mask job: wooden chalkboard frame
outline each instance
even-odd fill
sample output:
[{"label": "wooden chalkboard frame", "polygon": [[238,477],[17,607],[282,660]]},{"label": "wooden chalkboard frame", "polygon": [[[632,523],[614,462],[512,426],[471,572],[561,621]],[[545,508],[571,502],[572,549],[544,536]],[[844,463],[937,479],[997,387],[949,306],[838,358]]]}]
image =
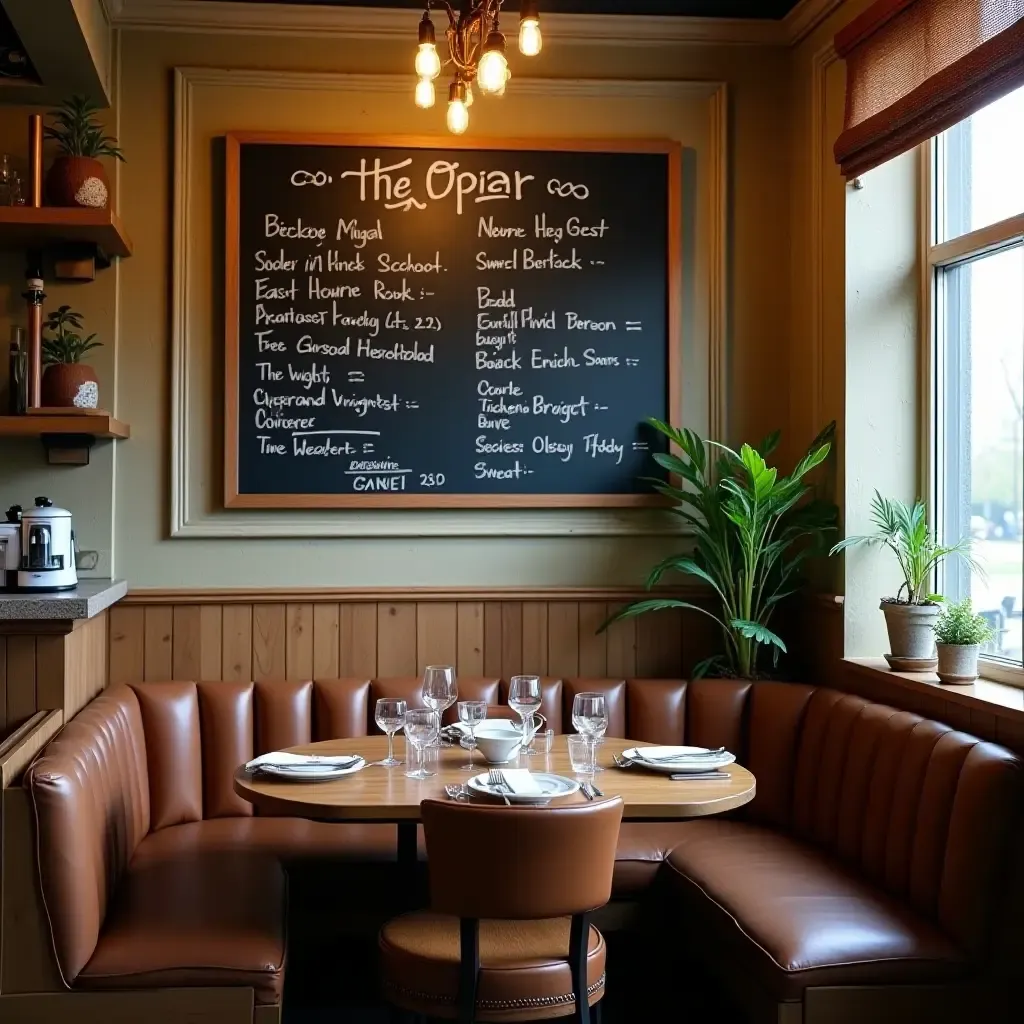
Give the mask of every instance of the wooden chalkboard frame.
[{"label": "wooden chalkboard frame", "polygon": [[239,356],[240,153],[242,145],[255,144],[486,150],[509,150],[663,154],[667,157],[668,263],[666,269],[668,288],[668,400],[670,420],[678,425],[681,416],[682,218],[682,148],[679,142],[666,139],[621,138],[611,139],[525,139],[355,135],[238,131],[225,134],[225,296],[224,503],[226,508],[303,509],[431,508],[436,509],[479,508],[632,508],[665,506],[665,499],[656,494],[321,494],[260,494],[239,492],[238,468]]}]

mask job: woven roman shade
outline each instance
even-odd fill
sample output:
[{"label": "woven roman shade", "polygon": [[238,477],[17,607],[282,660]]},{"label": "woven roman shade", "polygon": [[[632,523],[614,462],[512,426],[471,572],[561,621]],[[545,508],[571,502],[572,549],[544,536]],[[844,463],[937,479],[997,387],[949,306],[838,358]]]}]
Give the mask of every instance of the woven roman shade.
[{"label": "woven roman shade", "polygon": [[835,146],[835,157],[846,177],[854,177],[908,150],[944,130],[1024,82],[1024,0],[878,0],[835,36],[835,49],[848,65],[844,130]]}]

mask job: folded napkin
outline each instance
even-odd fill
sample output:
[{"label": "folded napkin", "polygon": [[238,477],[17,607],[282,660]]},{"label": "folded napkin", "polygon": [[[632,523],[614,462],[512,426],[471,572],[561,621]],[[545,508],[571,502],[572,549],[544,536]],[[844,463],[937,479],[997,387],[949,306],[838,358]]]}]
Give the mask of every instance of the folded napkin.
[{"label": "folded napkin", "polygon": [[503,775],[511,792],[517,795],[542,795],[543,791],[529,770],[525,769],[503,769]]},{"label": "folded napkin", "polygon": [[263,754],[246,763],[245,768],[246,772],[255,772],[268,765],[280,769],[337,771],[339,769],[352,767],[362,759],[357,755],[333,755],[335,756],[297,754],[283,751],[276,751]]}]

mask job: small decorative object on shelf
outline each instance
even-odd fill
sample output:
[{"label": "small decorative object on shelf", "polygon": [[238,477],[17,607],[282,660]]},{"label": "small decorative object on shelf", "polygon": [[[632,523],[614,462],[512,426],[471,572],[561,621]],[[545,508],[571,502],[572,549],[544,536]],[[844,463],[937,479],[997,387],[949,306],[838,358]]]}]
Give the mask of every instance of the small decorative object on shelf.
[{"label": "small decorative object on shelf", "polygon": [[82,315],[63,305],[50,314],[44,328],[53,334],[43,341],[43,360],[46,365],[42,386],[44,407],[71,407],[94,409],[98,407],[98,381],[93,368],[81,362],[82,355],[100,345],[93,334],[83,338],[78,332],[82,330]]},{"label": "small decorative object on shelf", "polygon": [[953,684],[971,683],[978,678],[978,661],[981,646],[994,638],[994,632],[982,616],[973,612],[971,599],[967,598],[959,602],[947,605],[937,619],[934,629],[938,654],[938,675],[941,682]]},{"label": "small decorative object on shelf", "polygon": [[49,113],[56,123],[45,127],[45,136],[57,142],[61,152],[47,174],[46,189],[49,202],[57,206],[105,209],[109,206],[110,194],[108,179],[103,165],[97,158],[105,155],[123,161],[124,157],[114,138],[105,134],[94,118],[98,107],[86,97],[74,96]]},{"label": "small decorative object on shelf", "polygon": [[41,114],[31,114],[29,120],[29,204],[34,208],[42,207],[43,157],[43,142],[44,132]]},{"label": "small decorative object on shelf", "polygon": [[10,415],[22,415],[26,412],[28,403],[28,359],[24,344],[24,328],[12,324],[9,357],[9,381],[8,411]]},{"label": "small decorative object on shelf", "polygon": [[42,304],[46,297],[42,278],[41,259],[38,253],[32,253],[26,271],[26,289],[23,295],[27,305],[28,369],[28,407],[32,409],[41,406],[42,352]]}]

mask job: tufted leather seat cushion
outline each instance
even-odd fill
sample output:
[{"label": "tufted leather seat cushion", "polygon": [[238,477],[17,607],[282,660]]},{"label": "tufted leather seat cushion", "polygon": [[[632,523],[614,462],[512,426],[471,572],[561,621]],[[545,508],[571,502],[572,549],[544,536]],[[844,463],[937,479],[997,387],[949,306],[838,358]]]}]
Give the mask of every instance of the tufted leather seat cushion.
[{"label": "tufted leather seat cushion", "polygon": [[212,819],[173,826],[148,835],[136,852],[136,859],[154,856],[166,857],[176,853],[188,854],[248,850],[278,858],[286,864],[301,861],[387,862],[396,860],[397,833],[395,825],[326,823],[296,818],[238,817]]},{"label": "tufted leather seat cushion", "polygon": [[[569,948],[570,918],[480,922],[480,969],[476,1019],[483,1021],[531,1021],[565,1015],[565,1007],[573,1003],[571,971],[566,960]],[[456,1018],[460,947],[459,919],[427,911],[398,916],[383,927],[379,941],[381,967],[390,1001],[414,1013],[443,1018]],[[603,997],[606,951],[604,940],[597,928],[590,927],[587,974],[591,1005]],[[401,988],[388,985],[387,979],[401,979]]]},{"label": "tufted leather seat cushion", "polygon": [[77,986],[90,989],[155,988],[181,986],[252,986],[257,1003],[280,1004],[285,977],[286,889],[283,870],[274,858],[243,851],[231,853],[187,851],[170,847],[163,856],[156,852],[134,858],[122,877],[107,914],[95,952],[77,978]]},{"label": "tufted leather seat cushion", "polygon": [[687,922],[703,936],[714,938],[715,956],[729,959],[738,976],[755,978],[779,1000],[799,999],[805,987],[930,982],[964,975],[969,960],[931,922],[807,844],[764,827],[739,821],[704,820],[688,823],[665,865],[665,875]]}]

